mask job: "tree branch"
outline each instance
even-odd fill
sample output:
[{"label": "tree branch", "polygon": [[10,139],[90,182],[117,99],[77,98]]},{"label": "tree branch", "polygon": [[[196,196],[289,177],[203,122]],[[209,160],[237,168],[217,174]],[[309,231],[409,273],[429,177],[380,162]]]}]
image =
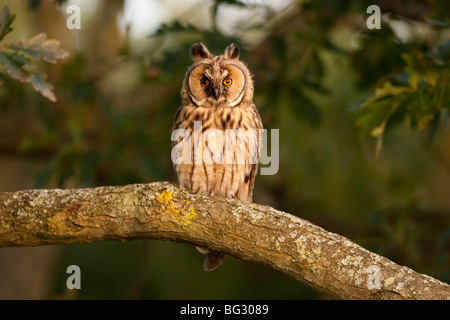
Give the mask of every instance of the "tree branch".
[{"label": "tree branch", "polygon": [[279,271],[331,297],[346,299],[450,299],[450,286],[435,279],[394,263],[386,258],[366,250],[342,236],[327,231],[295,216],[262,205],[244,203],[226,198],[190,194],[167,182],[87,189],[61,190],[30,190],[0,194],[0,246],[31,246],[65,244],[112,240],[149,239],[168,240],[187,243],[220,251],[250,262],[258,263]]}]

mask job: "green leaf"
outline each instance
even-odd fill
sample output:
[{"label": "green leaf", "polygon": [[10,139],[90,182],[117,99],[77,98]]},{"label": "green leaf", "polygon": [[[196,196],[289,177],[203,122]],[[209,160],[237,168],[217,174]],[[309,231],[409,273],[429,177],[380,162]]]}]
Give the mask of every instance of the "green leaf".
[{"label": "green leaf", "polygon": [[411,88],[400,86],[393,86],[389,81],[385,82],[382,88],[377,88],[375,91],[375,96],[378,98],[384,98],[390,96],[395,96],[403,93],[412,92]]},{"label": "green leaf", "polygon": [[[364,113],[357,119],[356,124],[360,129],[361,136],[370,136],[376,139],[376,155],[378,155],[381,150],[383,143],[383,137],[389,122],[394,118],[396,114],[399,116],[399,110],[406,110],[410,100],[409,97],[413,91],[412,88],[400,86],[401,87],[394,86],[389,82],[385,82],[381,88],[377,88],[374,95],[366,100],[361,106],[361,109]],[[400,111],[400,118],[404,116]]]},{"label": "green leaf", "polygon": [[51,101],[56,103],[56,97],[53,92],[53,86],[45,81],[45,75],[40,75],[37,73],[32,73],[32,75],[30,79],[30,82],[34,89],[39,92],[45,97]]},{"label": "green leaf", "polygon": [[57,60],[66,58],[69,53],[59,47],[59,41],[52,39],[47,39],[47,35],[44,33],[40,33],[29,40],[24,42],[18,41],[9,47],[14,49],[21,53],[37,59],[43,59],[51,63],[56,63]]},{"label": "green leaf", "polygon": [[22,82],[29,82],[30,77],[30,73],[23,69],[24,65],[26,65],[20,56],[16,56],[12,54],[8,54],[4,52],[0,52],[0,64],[4,65],[8,74],[14,79],[18,80]]},{"label": "green leaf", "polygon": [[[8,74],[12,78],[24,83],[30,83],[35,90],[51,101],[55,102],[56,98],[54,94],[52,85],[45,81],[46,75],[37,72],[32,60],[44,60],[51,63],[56,63],[58,59],[63,59],[67,57],[69,53],[59,47],[60,44],[58,40],[48,39],[46,33],[41,33],[26,41],[17,41],[12,44],[2,45],[0,48],[0,72],[4,75]],[[11,15],[8,7],[6,4],[0,11],[0,40],[12,30],[11,25],[16,15]]]},{"label": "green leaf", "polygon": [[429,84],[432,87],[436,87],[437,85],[438,80],[439,76],[438,72],[434,70],[428,70],[424,75],[423,77],[425,82]]},{"label": "green leaf", "polygon": [[11,27],[11,25],[15,18],[15,15],[11,15],[10,12],[9,7],[5,4],[1,10],[0,8],[0,41],[9,33],[13,30]]},{"label": "green leaf", "polygon": [[362,136],[371,136],[377,138],[381,136],[384,132],[386,124],[389,119],[389,116],[394,112],[392,99],[383,99],[378,101],[374,100],[369,104],[366,105],[367,110],[368,111],[357,119],[356,124],[360,128],[360,132]]},{"label": "green leaf", "polygon": [[385,131],[387,124],[391,117],[395,112],[397,108],[396,104],[393,104],[392,97],[372,102],[369,106],[368,104],[367,107],[370,111],[361,116],[356,122],[356,125],[360,127],[360,134],[363,136],[367,136],[369,135],[376,139],[376,143],[375,154],[377,158],[383,146],[383,139]]},{"label": "green leaf", "polygon": [[421,78],[420,74],[413,69],[409,67],[405,67],[405,69],[409,75],[408,82],[409,85],[415,90],[417,90]]},{"label": "green leaf", "polygon": [[362,109],[367,107],[371,105],[375,102],[390,97],[398,95],[405,93],[410,93],[413,91],[411,88],[402,86],[394,86],[388,81],[386,82],[385,82],[381,88],[377,88],[375,91],[375,95],[369,98],[362,104],[360,108]]}]

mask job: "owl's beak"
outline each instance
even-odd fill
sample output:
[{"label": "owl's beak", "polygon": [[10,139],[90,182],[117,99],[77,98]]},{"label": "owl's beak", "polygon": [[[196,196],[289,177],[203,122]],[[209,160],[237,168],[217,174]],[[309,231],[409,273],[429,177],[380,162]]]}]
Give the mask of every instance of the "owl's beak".
[{"label": "owl's beak", "polygon": [[221,88],[219,87],[213,87],[214,95],[215,100],[217,100],[221,94]]}]

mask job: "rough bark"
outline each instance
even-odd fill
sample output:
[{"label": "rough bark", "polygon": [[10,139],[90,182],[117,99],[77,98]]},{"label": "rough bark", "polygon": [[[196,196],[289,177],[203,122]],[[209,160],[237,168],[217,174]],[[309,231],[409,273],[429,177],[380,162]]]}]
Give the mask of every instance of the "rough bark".
[{"label": "rough bark", "polygon": [[224,198],[190,194],[167,182],[157,183],[87,189],[61,190],[30,190],[0,194],[0,246],[6,247],[80,243],[111,240],[154,239],[184,242],[225,252],[235,257],[254,263],[258,263],[279,271],[331,297],[345,299],[450,299],[450,285],[394,263],[386,258],[366,250],[342,236],[327,231],[293,215],[279,211],[267,206],[248,204]]}]

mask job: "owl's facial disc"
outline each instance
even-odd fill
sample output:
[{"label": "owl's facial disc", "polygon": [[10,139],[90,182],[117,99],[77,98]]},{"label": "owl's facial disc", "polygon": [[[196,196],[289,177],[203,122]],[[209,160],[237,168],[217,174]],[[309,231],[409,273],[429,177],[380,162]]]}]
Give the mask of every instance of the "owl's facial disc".
[{"label": "owl's facial disc", "polygon": [[217,105],[218,104],[225,106],[233,107],[240,103],[244,95],[245,81],[245,76],[238,66],[231,64],[220,65],[218,64],[200,64],[191,71],[188,82],[189,88],[189,94],[193,102],[198,106],[204,107]]}]

